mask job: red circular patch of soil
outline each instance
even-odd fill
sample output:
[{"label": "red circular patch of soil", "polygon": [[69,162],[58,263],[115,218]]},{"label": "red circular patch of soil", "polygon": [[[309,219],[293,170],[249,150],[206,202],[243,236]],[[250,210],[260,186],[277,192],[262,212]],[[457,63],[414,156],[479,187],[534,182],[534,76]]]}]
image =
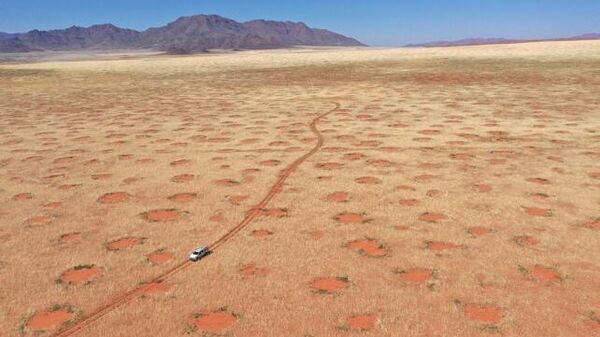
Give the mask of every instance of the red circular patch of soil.
[{"label": "red circular patch of soil", "polygon": [[64,242],[69,242],[77,240],[81,237],[81,234],[78,232],[72,232],[74,233],[69,233],[61,235],[60,239]]},{"label": "red circular patch of soil", "polygon": [[488,228],[483,227],[479,226],[475,226],[477,227],[472,227],[468,230],[470,234],[480,237],[485,235],[491,232]]},{"label": "red circular patch of soil", "polygon": [[433,251],[440,251],[451,250],[456,249],[462,247],[460,246],[452,243],[437,241],[431,241],[426,243],[428,248],[429,249]]},{"label": "red circular patch of soil", "polygon": [[50,223],[52,220],[52,218],[48,216],[47,216],[39,215],[41,216],[36,216],[32,217],[27,220],[28,223],[34,225],[42,225]]},{"label": "red circular patch of soil", "polygon": [[195,193],[179,193],[168,197],[169,200],[180,203],[185,203],[193,201],[197,196],[197,194]]},{"label": "red circular patch of soil", "polygon": [[151,283],[148,283],[143,285],[138,288],[138,292],[143,295],[152,295],[165,293],[169,291],[172,287],[172,286],[165,282],[155,282]]},{"label": "red circular patch of soil", "polygon": [[214,311],[203,314],[198,318],[194,319],[192,322],[197,329],[203,332],[218,334],[222,334],[231,328],[236,321],[236,317],[230,313],[226,311]]},{"label": "red circular patch of soil", "polygon": [[96,200],[100,203],[107,204],[111,204],[123,202],[128,200],[130,196],[128,193],[124,192],[111,192],[113,193],[108,193],[103,195]]},{"label": "red circular patch of soil", "polygon": [[351,213],[346,212],[338,214],[334,219],[345,224],[357,224],[366,222],[367,220],[363,214],[355,213]]},{"label": "red circular patch of soil", "polygon": [[265,237],[269,236],[273,234],[273,232],[266,230],[262,229],[260,230],[256,230],[252,231],[251,235],[255,237]]},{"label": "red circular patch of soil", "polygon": [[268,209],[261,209],[260,211],[260,215],[274,218],[282,218],[287,216],[288,215],[287,210],[279,208],[270,208]]},{"label": "red circular patch of soil", "polygon": [[181,160],[177,160],[170,163],[170,166],[177,167],[185,166],[189,166],[191,163],[191,161],[186,159],[179,159]]},{"label": "red circular patch of soil", "polygon": [[153,263],[158,264],[166,263],[172,259],[174,255],[173,253],[164,251],[157,251],[148,255],[148,260]]},{"label": "red circular patch of soil", "polygon": [[316,167],[320,169],[329,170],[338,170],[340,169],[345,165],[340,163],[335,163],[331,162],[333,163],[322,163],[316,164]]},{"label": "red circular patch of soil", "polygon": [[62,206],[62,203],[60,202],[51,202],[44,205],[45,208],[49,208],[53,209],[58,208]]},{"label": "red circular patch of soil", "polygon": [[500,322],[503,318],[504,314],[503,310],[499,307],[494,305],[484,304],[465,304],[463,308],[464,314],[469,318],[473,320],[490,324],[496,324]]},{"label": "red circular patch of soil", "polygon": [[281,161],[277,160],[264,160],[266,161],[262,161],[258,164],[260,164],[264,166],[276,166],[281,164]]},{"label": "red circular patch of soil", "polygon": [[600,230],[600,218],[597,218],[597,219],[587,222],[584,226],[588,228],[593,229]]},{"label": "red circular patch of soil", "polygon": [[375,167],[383,168],[390,167],[394,165],[394,163],[390,161],[382,159],[377,159],[375,160],[370,160],[367,162],[371,165]]},{"label": "red circular patch of soil", "polygon": [[535,177],[537,178],[529,178],[525,180],[532,183],[547,185],[551,184],[549,180],[547,179],[541,178]]},{"label": "red circular patch of soil", "polygon": [[13,200],[19,201],[23,201],[32,199],[33,198],[33,194],[29,193],[21,193],[13,196]]},{"label": "red circular patch of soil", "polygon": [[484,193],[490,192],[492,189],[493,188],[489,185],[485,184],[479,184],[475,185],[475,187],[479,192]]},{"label": "red circular patch of soil", "polygon": [[365,155],[361,153],[348,153],[343,156],[344,159],[349,160],[359,160],[365,157]]},{"label": "red circular patch of soil", "polygon": [[215,185],[229,187],[234,186],[239,184],[240,183],[236,181],[231,179],[222,179],[220,180],[215,181]]},{"label": "red circular patch of soil", "polygon": [[79,266],[68,270],[61,275],[60,280],[65,283],[72,284],[83,284],[91,282],[94,279],[102,275],[102,268],[95,266],[91,265],[89,266]]},{"label": "red circular patch of soil", "polygon": [[263,267],[258,267],[254,264],[253,263],[242,266],[240,272],[244,277],[248,278],[256,276],[264,276],[268,273],[268,269]]},{"label": "red circular patch of soil", "polygon": [[424,175],[420,175],[413,178],[415,181],[424,183],[432,180],[437,176],[431,175],[426,174]]},{"label": "red circular patch of soil", "polygon": [[209,216],[209,221],[216,222],[224,222],[225,220],[225,218],[223,214],[219,212],[214,214],[210,217]]},{"label": "red circular patch of soil", "polygon": [[548,209],[544,209],[535,207],[525,207],[524,209],[528,215],[539,217],[549,217],[553,215],[552,210]]},{"label": "red circular patch of soil", "polygon": [[399,204],[403,206],[415,206],[419,204],[419,200],[415,199],[401,199],[400,201],[399,199]]},{"label": "red circular patch of soil", "polygon": [[319,292],[330,293],[330,294],[338,292],[348,287],[348,282],[345,278],[331,277],[323,277],[325,278],[320,278],[313,281],[310,286],[314,290]]},{"label": "red circular patch of soil", "polygon": [[143,214],[145,218],[149,221],[156,222],[165,222],[176,221],[181,218],[181,213],[174,209],[161,209],[157,210],[152,210],[147,212]]},{"label": "red circular patch of soil", "polygon": [[454,154],[452,154],[449,156],[453,159],[460,160],[468,160],[473,158],[474,156],[474,155],[467,153],[458,153]]},{"label": "red circular patch of soil", "polygon": [[63,190],[69,190],[82,185],[78,184],[63,184],[58,187],[58,189]]},{"label": "red circular patch of soil", "polygon": [[111,174],[106,173],[104,174],[94,174],[90,177],[94,180],[105,180],[111,177],[113,175]]},{"label": "red circular patch of soil", "polygon": [[312,237],[313,239],[317,240],[322,238],[325,234],[325,232],[317,229],[313,230],[310,230],[302,232]]},{"label": "red circular patch of soil", "polygon": [[521,246],[534,246],[539,244],[540,242],[539,240],[533,237],[526,235],[522,235],[524,236],[519,236],[514,239],[517,244]]},{"label": "red circular patch of soil", "polygon": [[361,240],[356,240],[348,243],[348,248],[352,250],[371,257],[378,257],[385,256],[387,253],[385,249],[381,244],[374,240],[366,239],[359,239]]},{"label": "red circular patch of soil", "polygon": [[378,317],[375,315],[358,315],[350,318],[347,323],[350,330],[355,330],[364,331],[373,329],[377,325]]},{"label": "red circular patch of soil", "polygon": [[549,198],[550,196],[544,193],[534,193],[529,195],[531,196],[530,197],[537,200],[545,200]]},{"label": "red circular patch of soil", "polygon": [[360,177],[355,179],[355,182],[361,184],[380,184],[381,182],[381,180],[375,177],[370,176],[366,176],[364,177]]},{"label": "red circular patch of soil", "polygon": [[107,245],[107,249],[112,251],[121,250],[123,249],[130,248],[141,242],[142,241],[138,238],[134,237],[128,237],[124,238],[109,242]]},{"label": "red circular patch of soil", "polygon": [[183,175],[178,175],[171,178],[171,181],[177,183],[183,183],[192,181],[194,179],[194,175],[190,174],[181,174]]},{"label": "red circular patch of soil", "polygon": [[126,178],[122,181],[126,184],[131,184],[137,182],[139,179],[135,177],[130,177]]},{"label": "red circular patch of soil", "polygon": [[433,270],[425,268],[413,268],[406,270],[402,271],[400,278],[405,282],[415,284],[421,284],[426,282],[433,278]]},{"label": "red circular patch of soil", "polygon": [[327,196],[327,200],[331,202],[346,202],[350,200],[350,197],[348,192],[339,191],[341,192],[336,192],[332,193]]},{"label": "red circular patch of soil", "polygon": [[52,331],[57,329],[67,322],[71,320],[75,317],[75,314],[65,309],[60,309],[56,310],[48,310],[42,311],[37,313],[33,316],[27,321],[27,328],[28,328],[34,331]]},{"label": "red circular patch of soil", "polygon": [[238,195],[236,196],[229,196],[228,201],[233,205],[240,205],[241,203],[249,198],[249,196],[243,195]]},{"label": "red circular patch of soil", "polygon": [[447,219],[448,218],[444,214],[438,213],[427,212],[420,215],[419,220],[427,222],[436,223]]},{"label": "red circular patch of soil", "polygon": [[437,197],[441,195],[442,193],[442,191],[434,189],[432,189],[427,191],[426,195],[430,197]]},{"label": "red circular patch of soil", "polygon": [[554,282],[559,281],[561,280],[561,276],[557,271],[552,268],[547,267],[540,265],[536,265],[531,271],[532,276],[541,281],[550,282]]}]

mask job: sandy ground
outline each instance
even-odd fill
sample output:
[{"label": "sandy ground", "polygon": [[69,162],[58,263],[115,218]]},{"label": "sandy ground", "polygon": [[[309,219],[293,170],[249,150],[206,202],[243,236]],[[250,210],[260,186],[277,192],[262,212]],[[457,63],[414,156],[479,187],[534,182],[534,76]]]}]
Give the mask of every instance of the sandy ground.
[{"label": "sandy ground", "polygon": [[[127,291],[138,289],[133,298],[103,313],[72,335],[117,337],[138,336],[595,336],[600,332],[600,43],[582,41],[433,49],[372,49],[260,51],[230,54],[0,65],[0,336],[44,336],[70,328]],[[182,269],[158,283],[143,283],[180,264],[195,246],[214,242],[248,215],[293,162],[315,148],[320,136],[324,143],[292,172],[261,214],[205,260]],[[327,111],[331,113],[315,123],[316,133],[308,125]]]}]

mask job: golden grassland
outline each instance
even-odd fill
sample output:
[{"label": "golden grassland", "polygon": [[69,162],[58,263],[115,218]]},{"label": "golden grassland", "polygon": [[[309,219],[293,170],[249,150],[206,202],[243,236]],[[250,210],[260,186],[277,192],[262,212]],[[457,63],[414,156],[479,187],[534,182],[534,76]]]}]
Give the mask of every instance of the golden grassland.
[{"label": "golden grassland", "polygon": [[147,56],[123,60],[94,60],[0,65],[0,304],[0,336],[48,335],[73,324],[119,295],[184,260],[194,247],[213,242],[233,227],[266,195],[284,168],[314,147],[318,139],[309,127],[310,121],[338,105],[341,107],[316,124],[325,145],[289,176],[284,186],[258,218],[208,258],[176,274],[80,330],[80,336],[182,336],[186,335],[279,336],[594,336],[600,329],[600,42],[584,41],[430,49],[365,49],[264,51],[192,56]]}]

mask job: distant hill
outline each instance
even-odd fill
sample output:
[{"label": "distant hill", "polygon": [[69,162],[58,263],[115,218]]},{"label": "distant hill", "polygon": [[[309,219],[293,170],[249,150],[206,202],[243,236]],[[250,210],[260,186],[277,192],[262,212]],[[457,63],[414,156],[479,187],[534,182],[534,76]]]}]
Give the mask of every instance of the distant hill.
[{"label": "distant hill", "polygon": [[364,46],[359,41],[327,30],[310,28],[303,23],[283,22],[259,20],[242,23],[216,15],[195,15],[197,16],[182,17],[162,27],[152,28],[142,32],[117,27],[111,24],[96,25],[89,27],[79,27],[75,26],[65,29],[44,31],[34,30],[24,33],[14,34],[0,33],[0,52],[22,52],[44,50],[58,51],[79,50],[149,49],[153,49],[178,53],[202,52],[211,49],[260,49],[281,48],[297,46]]},{"label": "distant hill", "polygon": [[16,34],[15,34],[0,32],[0,39],[2,39],[11,38],[16,36]]},{"label": "distant hill", "polygon": [[407,47],[440,47],[463,46],[481,45],[498,44],[506,44],[519,43],[534,42],[557,41],[593,40],[600,39],[600,34],[591,33],[593,34],[586,34],[564,38],[542,39],[535,40],[517,39],[493,38],[474,38],[451,41],[437,41],[418,44],[411,44],[405,46]]}]

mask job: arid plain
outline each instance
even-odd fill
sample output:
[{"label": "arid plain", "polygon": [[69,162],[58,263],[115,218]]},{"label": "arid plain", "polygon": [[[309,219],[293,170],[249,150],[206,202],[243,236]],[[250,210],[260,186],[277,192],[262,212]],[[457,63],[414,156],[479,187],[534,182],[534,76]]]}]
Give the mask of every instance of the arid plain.
[{"label": "arid plain", "polygon": [[[310,49],[187,56],[148,56],[119,60],[0,64],[0,336],[312,336],[600,336],[600,42],[579,41],[435,49]],[[197,264],[185,262],[192,248],[209,243],[215,252]]]}]

